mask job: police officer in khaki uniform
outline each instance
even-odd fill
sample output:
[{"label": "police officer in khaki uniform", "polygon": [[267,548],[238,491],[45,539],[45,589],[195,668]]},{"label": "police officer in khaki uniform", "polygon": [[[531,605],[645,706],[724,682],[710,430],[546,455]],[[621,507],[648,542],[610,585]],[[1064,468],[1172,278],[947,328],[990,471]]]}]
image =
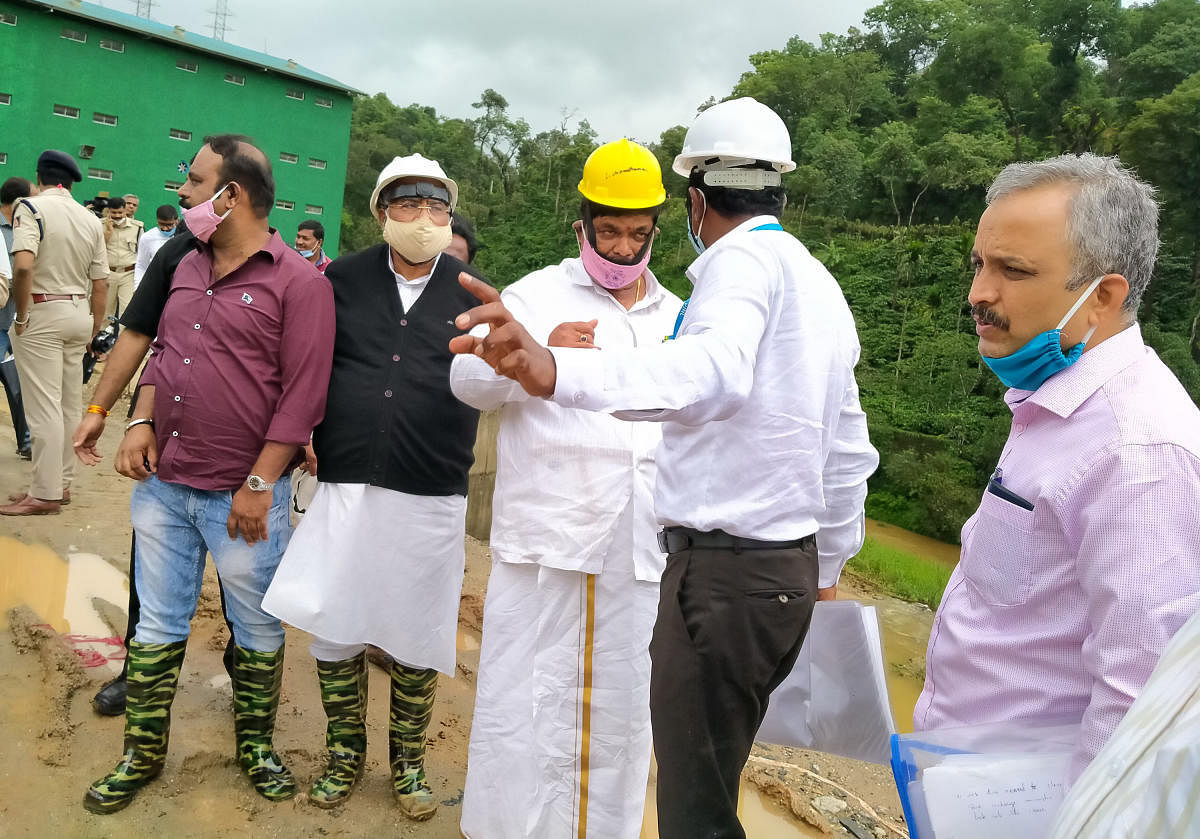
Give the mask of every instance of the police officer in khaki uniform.
[{"label": "police officer in khaki uniform", "polygon": [[136,213],[140,203],[140,199],[136,194],[128,193],[122,196],[125,203],[125,217],[131,221],[129,222],[138,228],[140,234],[145,232],[145,227],[144,223],[136,218]]},{"label": "police officer in khaki uniform", "polygon": [[109,272],[105,314],[112,315],[124,312],[134,291],[134,272],[141,229],[129,218],[128,205],[122,197],[109,198],[107,218],[103,222],[105,239],[107,246]]},{"label": "police officer in khaki uniform", "polygon": [[82,180],[77,163],[63,151],[47,150],[39,157],[37,165],[38,196],[18,201],[13,218],[13,293],[16,303],[16,317],[10,334],[24,390],[26,413],[33,440],[33,475],[29,492],[10,496],[11,503],[0,507],[0,515],[56,514],[66,499],[74,468],[71,432],[81,416],[82,374],[81,362],[86,346],[102,326],[108,271],[107,251],[101,222],[70,195],[71,184]]}]

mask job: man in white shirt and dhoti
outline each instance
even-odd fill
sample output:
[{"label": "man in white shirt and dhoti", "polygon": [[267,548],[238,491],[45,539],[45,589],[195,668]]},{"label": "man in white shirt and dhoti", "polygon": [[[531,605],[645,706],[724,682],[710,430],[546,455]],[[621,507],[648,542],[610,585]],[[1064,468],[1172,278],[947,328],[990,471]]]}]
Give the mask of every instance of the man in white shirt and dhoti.
[{"label": "man in white shirt and dhoti", "polygon": [[392,655],[389,751],[395,799],[406,816],[420,821],[434,816],[437,806],[425,772],[426,731],[432,717],[438,672],[454,676],[458,609],[464,568],[465,499],[479,412],[455,399],[449,388],[453,318],[474,300],[456,280],[468,267],[443,251],[452,238],[450,223],[458,189],[437,163],[415,154],[394,159],[380,175],[370,201],[386,242],[332,262],[325,272],[334,289],[337,329],[326,413],[313,435],[319,485],[262,604],[266,610],[315,636],[312,646],[328,723],[325,739],[329,755],[326,771],[313,785],[308,796],[317,807],[332,808],[346,800],[359,776],[365,753],[366,643]]},{"label": "man in white shirt and dhoti", "polygon": [[[492,567],[485,606],[482,645],[461,826],[467,839],[552,839],[565,836],[604,839],[638,839],[651,753],[649,644],[665,557],[657,546],[653,508],[654,452],[662,437],[658,425],[626,423],[604,414],[573,410],[533,397],[475,356],[458,356],[451,366],[451,388],[460,399],[482,410],[501,409],[491,537]],[[587,160],[579,187],[584,200],[575,227],[581,255],[532,273],[504,289],[504,304],[546,345],[609,348],[660,344],[672,331],[682,301],[661,286],[647,266],[665,193],[658,163],[650,151],[626,139],[600,146]]]}]

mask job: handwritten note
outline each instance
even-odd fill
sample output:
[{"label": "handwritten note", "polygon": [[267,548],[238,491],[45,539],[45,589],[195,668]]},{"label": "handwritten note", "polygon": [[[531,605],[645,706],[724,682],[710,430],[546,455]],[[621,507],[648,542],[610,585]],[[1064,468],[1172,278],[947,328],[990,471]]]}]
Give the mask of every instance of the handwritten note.
[{"label": "handwritten note", "polygon": [[1045,839],[1066,793],[1065,778],[1070,758],[1067,754],[1004,756],[994,755],[955,755],[924,771],[922,780],[929,819],[936,839]]}]

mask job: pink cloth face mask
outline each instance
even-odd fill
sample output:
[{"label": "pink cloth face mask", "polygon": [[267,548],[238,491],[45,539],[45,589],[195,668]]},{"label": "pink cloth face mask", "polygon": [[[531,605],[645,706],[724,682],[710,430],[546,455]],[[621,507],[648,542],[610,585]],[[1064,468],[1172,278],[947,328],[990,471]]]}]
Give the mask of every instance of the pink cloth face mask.
[{"label": "pink cloth face mask", "polygon": [[650,260],[652,247],[648,245],[642,259],[631,265],[623,265],[610,261],[599,254],[591,244],[583,230],[579,228],[578,233],[581,257],[585,269],[593,281],[605,289],[614,290],[626,287],[637,280],[645,270]]},{"label": "pink cloth face mask", "polygon": [[187,227],[198,240],[207,243],[219,225],[230,213],[231,209],[222,215],[216,213],[213,205],[216,198],[229,187],[228,183],[209,199],[196,206],[183,211],[183,220]]}]

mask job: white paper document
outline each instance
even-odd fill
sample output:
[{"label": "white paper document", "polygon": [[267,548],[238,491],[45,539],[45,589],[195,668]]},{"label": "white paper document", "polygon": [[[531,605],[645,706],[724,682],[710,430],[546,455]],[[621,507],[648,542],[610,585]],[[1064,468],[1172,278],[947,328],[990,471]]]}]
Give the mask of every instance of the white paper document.
[{"label": "white paper document", "polygon": [[948,756],[939,764],[923,771],[924,802],[935,839],[1043,839],[1047,836],[1066,793],[1066,780],[1071,754],[1025,755],[970,754]]},{"label": "white paper document", "polygon": [[817,601],[809,631],[791,674],[771,694],[767,714],[756,737],[759,741],[816,750],[886,765],[890,754],[889,738],[895,730],[886,685],[882,649],[876,609],[854,601]]}]

